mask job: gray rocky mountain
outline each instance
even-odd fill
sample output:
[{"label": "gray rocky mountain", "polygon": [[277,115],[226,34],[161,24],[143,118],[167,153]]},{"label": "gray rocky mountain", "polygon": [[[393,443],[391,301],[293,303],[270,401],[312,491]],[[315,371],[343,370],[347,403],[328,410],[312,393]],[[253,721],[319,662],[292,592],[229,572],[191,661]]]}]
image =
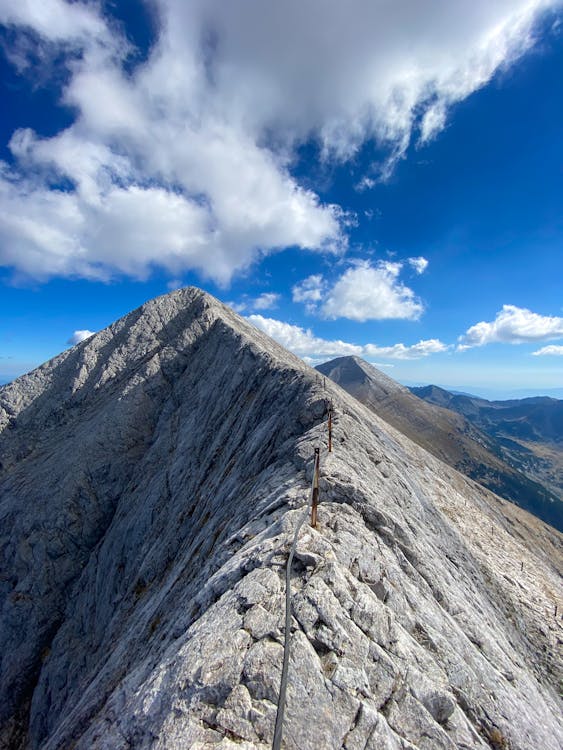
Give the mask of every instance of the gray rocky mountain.
[{"label": "gray rocky mountain", "polygon": [[[284,568],[291,539],[308,499],[314,447],[321,441],[323,458],[318,528],[302,527],[293,572],[292,643],[283,747],[296,750],[345,749],[422,750],[496,748],[559,750],[563,743],[559,697],[563,552],[560,533],[480,487],[426,452],[354,399],[208,295],[191,287],[156,299],[29,374],[0,389],[0,645],[1,649],[0,746],[35,750],[269,748],[272,738],[283,654]],[[334,452],[326,454],[326,399],[335,403]]]},{"label": "gray rocky mountain", "polygon": [[[514,457],[514,451],[508,449],[506,440],[500,441],[496,435],[481,429],[481,423],[475,423],[472,417],[479,400],[464,396],[454,396],[431,386],[424,399],[419,397],[420,389],[407,389],[370,364],[357,357],[341,357],[316,367],[320,372],[334,381],[389,423],[434,455],[494,492],[527,510],[563,532],[563,501],[554,481],[541,484],[544,474],[529,475],[529,463]],[[470,402],[473,406],[462,413],[450,409],[451,400],[448,395],[455,401]]]}]

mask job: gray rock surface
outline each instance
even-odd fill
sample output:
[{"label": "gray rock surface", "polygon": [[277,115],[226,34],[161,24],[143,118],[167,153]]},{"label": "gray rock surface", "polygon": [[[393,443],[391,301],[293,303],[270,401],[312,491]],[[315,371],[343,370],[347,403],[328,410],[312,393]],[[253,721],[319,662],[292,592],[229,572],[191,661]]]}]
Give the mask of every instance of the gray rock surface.
[{"label": "gray rock surface", "polygon": [[[301,530],[292,577],[293,615],[284,747],[293,749],[498,748],[559,750],[563,743],[557,687],[561,679],[562,535],[447,467],[257,330],[211,297],[195,289],[183,289],[152,301],[98,334],[0,390],[1,647],[0,746],[10,748],[112,748],[268,748],[272,739],[283,651],[284,567],[290,542],[308,497],[314,445],[323,444],[319,526]],[[335,404],[334,453],[326,454],[325,399]]]}]

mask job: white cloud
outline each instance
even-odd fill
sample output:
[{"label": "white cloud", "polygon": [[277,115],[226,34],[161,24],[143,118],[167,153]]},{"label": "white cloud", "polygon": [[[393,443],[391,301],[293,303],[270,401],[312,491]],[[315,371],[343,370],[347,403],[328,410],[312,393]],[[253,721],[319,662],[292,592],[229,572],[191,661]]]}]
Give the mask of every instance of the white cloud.
[{"label": "white cloud", "polygon": [[13,0],[0,0],[0,22],[6,25],[27,27],[46,39],[53,42],[60,41],[69,42],[74,40],[84,42],[88,40],[109,40],[109,33],[106,25],[96,13],[96,8],[80,2],[70,4],[64,0],[26,0],[22,2],[13,2]]},{"label": "white cloud", "polygon": [[422,119],[420,127],[420,143],[426,143],[433,139],[444,127],[446,122],[446,101],[441,101],[429,107],[426,111]]},{"label": "white cloud", "polygon": [[84,330],[76,330],[68,340],[66,344],[75,345],[85,340],[96,333],[86,329]]},{"label": "white cloud", "polygon": [[413,291],[400,282],[398,278],[403,265],[398,262],[379,261],[375,266],[366,261],[360,261],[344,272],[331,289],[327,292],[326,297],[320,308],[322,315],[327,318],[333,319],[342,317],[359,321],[365,321],[371,319],[418,319],[424,310],[421,302],[417,300]]},{"label": "white cloud", "polygon": [[[162,5],[163,28],[148,63],[131,76],[124,74],[119,50],[124,41],[111,33],[92,5],[73,4],[66,19],[67,3],[53,2],[44,7],[40,1],[28,0],[25,12],[14,12],[0,4],[0,21],[32,28],[49,42],[60,41],[80,47],[83,55],[79,61],[73,56],[69,81],[62,99],[79,113],[73,125],[52,138],[41,138],[28,128],[14,132],[9,145],[17,165],[9,172],[5,165],[0,174],[0,208],[5,219],[0,225],[0,264],[41,280],[56,275],[106,279],[117,273],[145,279],[156,263],[175,274],[191,268],[223,284],[262,255],[289,246],[324,252],[340,252],[346,245],[339,222],[347,219],[337,206],[323,205],[312,191],[303,188],[289,175],[284,158],[258,143],[258,134],[249,132],[223,109],[221,101],[207,101],[210,95],[198,38],[189,38],[190,19],[182,17],[183,7]],[[66,192],[51,189],[50,184],[68,180],[75,188]],[[53,18],[59,11],[64,17],[57,33]]]},{"label": "white cloud", "polygon": [[180,279],[172,279],[167,282],[167,288],[172,291],[172,290],[176,290],[181,288],[184,285],[182,280]]},{"label": "white cloud", "polygon": [[240,314],[246,311],[253,310],[266,310],[276,308],[281,297],[280,294],[268,292],[264,292],[255,298],[251,298],[248,294],[244,294],[242,299],[237,302],[231,301],[225,303],[236,312]]},{"label": "white cloud", "polygon": [[277,306],[280,298],[280,295],[276,293],[263,293],[254,300],[253,305],[254,310],[264,310],[271,309]]},{"label": "white cloud", "polygon": [[364,175],[358,182],[355,186],[355,189],[359,192],[363,192],[366,190],[370,190],[378,184],[378,180],[375,179],[366,175]]},{"label": "white cloud", "polygon": [[325,340],[315,336],[310,329],[306,329],[270,318],[266,318],[260,315],[250,315],[247,319],[258,328],[266,333],[292,352],[300,356],[306,356],[316,359],[323,357],[350,355],[362,356],[363,347],[338,340],[332,341]]},{"label": "white cloud", "polygon": [[401,343],[388,347],[381,347],[369,344],[364,347],[366,356],[371,357],[377,356],[388,357],[395,359],[416,359],[428,356],[432,354],[448,351],[449,347],[437,339],[430,339],[428,340],[422,340],[416,344],[410,346],[406,346]]},{"label": "white cloud", "polygon": [[429,262],[426,258],[421,256],[415,257],[408,258],[408,262],[418,275],[423,274],[428,266]]},{"label": "white cloud", "polygon": [[228,301],[224,303],[231,308],[237,313],[241,314],[247,310],[248,306],[246,302],[240,302]]},{"label": "white cloud", "polygon": [[465,334],[459,338],[459,344],[458,349],[462,350],[491,343],[498,342],[516,344],[538,342],[544,340],[563,338],[563,317],[543,316],[526,309],[511,305],[503,305],[502,310],[496,314],[495,321],[489,322],[482,321],[469,328]]},{"label": "white cloud", "polygon": [[106,280],[116,271],[142,280],[148,276],[152,263],[156,261],[173,272],[190,266],[207,275],[209,267],[204,249],[215,262],[213,276],[222,282],[230,277],[230,263],[219,247],[215,252],[206,246],[205,235],[209,220],[207,210],[182,196],[157,187],[143,188],[132,185],[126,188],[111,186],[91,202],[78,194],[31,187],[26,184],[13,186],[0,179],[0,203],[3,208],[0,217],[0,262],[15,267],[23,274],[39,279],[46,279],[53,275],[72,276]]},{"label": "white cloud", "polygon": [[[427,142],[445,125],[448,108],[489,81],[494,73],[531,47],[534,19],[556,0],[475,0],[471,3],[406,0],[382,4],[369,0],[323,3],[284,2],[203,0],[154,0],[159,19],[158,38],[146,61],[131,73],[124,69],[130,45],[103,17],[100,3],[53,0],[0,1],[0,22],[18,31],[21,40],[36,35],[43,56],[66,66],[67,81],[61,99],[77,114],[74,124],[50,139],[26,130],[15,132],[11,144],[15,165],[0,171],[0,214],[11,217],[0,228],[0,264],[41,280],[56,275],[106,279],[117,272],[144,279],[157,264],[177,275],[190,268],[223,283],[266,253],[293,246],[312,251],[342,252],[349,218],[336,206],[323,204],[315,193],[301,185],[289,170],[296,146],[311,138],[317,139],[325,159],[351,159],[365,141],[374,139],[389,156],[379,172],[387,175],[414,137]],[[65,193],[51,187],[65,182],[73,186]],[[363,180],[366,187],[379,176],[375,171]],[[22,68],[26,52],[22,44],[18,66]]]},{"label": "white cloud", "polygon": [[326,287],[326,283],[321,274],[316,274],[308,277],[292,288],[292,298],[294,302],[303,302],[308,312],[314,312],[322,300],[323,294]]},{"label": "white cloud", "polygon": [[314,335],[311,330],[259,315],[249,315],[248,320],[288,349],[308,361],[320,361],[324,358],[342,356],[357,356],[367,358],[379,357],[404,360],[422,358],[432,354],[446,351],[449,347],[435,339],[423,341],[411,346],[407,346],[401,343],[391,346],[378,346],[374,344],[359,345],[337,340],[326,340]]},{"label": "white cloud", "polygon": [[532,353],[535,356],[551,356],[549,355],[558,356],[563,356],[563,345],[550,345],[543,347]]}]

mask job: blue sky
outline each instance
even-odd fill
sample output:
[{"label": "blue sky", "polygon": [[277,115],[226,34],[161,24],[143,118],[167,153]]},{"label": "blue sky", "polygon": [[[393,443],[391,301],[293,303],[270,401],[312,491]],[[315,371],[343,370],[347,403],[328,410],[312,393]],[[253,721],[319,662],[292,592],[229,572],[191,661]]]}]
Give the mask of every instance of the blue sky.
[{"label": "blue sky", "polygon": [[399,0],[393,4],[359,0],[347,3],[180,0],[77,2],[34,0],[21,4],[0,0],[2,117],[0,133],[0,380],[5,382],[49,359],[88,332],[96,332],[149,298],[192,283],[213,293],[311,363],[350,353],[365,357],[402,382],[443,384],[489,395],[547,393],[563,386],[563,8],[560,2],[512,0],[458,2]]}]

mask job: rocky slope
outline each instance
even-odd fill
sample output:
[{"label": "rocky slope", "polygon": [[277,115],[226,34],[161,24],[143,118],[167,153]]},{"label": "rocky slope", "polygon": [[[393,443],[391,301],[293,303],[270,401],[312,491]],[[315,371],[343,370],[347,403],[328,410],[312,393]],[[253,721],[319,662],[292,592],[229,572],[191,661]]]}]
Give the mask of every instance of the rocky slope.
[{"label": "rocky slope", "polygon": [[434,455],[494,492],[528,510],[563,532],[563,503],[552,487],[545,486],[527,475],[528,466],[520,461],[513,461],[512,453],[494,436],[482,430],[467,416],[443,407],[449,400],[431,385],[432,402],[428,403],[406,388],[360,358],[354,357],[341,357],[318,366],[318,371],[338,384],[381,417]]},{"label": "rocky slope", "polygon": [[308,497],[314,445],[326,440],[325,399],[335,403],[335,451],[323,454],[319,526],[301,530],[293,576],[293,626],[284,747],[305,750],[502,748],[558,750],[563,742],[557,684],[563,675],[557,649],[561,642],[562,535],[446,467],[329,381],[325,387],[320,376],[207,294],[187,288],[155,300],[0,391],[0,541],[1,747],[53,750],[67,748],[267,748],[271,744],[282,659],[283,569],[293,531]]},{"label": "rocky slope", "polygon": [[547,397],[526,398],[517,400],[492,401],[460,394],[453,394],[434,385],[410,389],[414,394],[428,402],[441,405],[464,416],[474,425],[498,443],[505,459],[529,477],[545,486],[563,502],[563,400]]}]

